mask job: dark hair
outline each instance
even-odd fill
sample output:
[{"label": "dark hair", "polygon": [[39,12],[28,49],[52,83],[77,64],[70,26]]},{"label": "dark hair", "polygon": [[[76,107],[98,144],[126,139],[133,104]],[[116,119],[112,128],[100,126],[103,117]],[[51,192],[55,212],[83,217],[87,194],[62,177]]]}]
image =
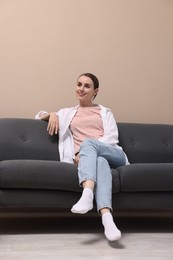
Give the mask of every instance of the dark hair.
[{"label": "dark hair", "polygon": [[81,76],[85,76],[88,77],[92,80],[94,85],[94,89],[100,88],[99,87],[99,80],[98,79],[94,74],[90,73],[85,73],[81,74],[78,78],[78,80]]}]

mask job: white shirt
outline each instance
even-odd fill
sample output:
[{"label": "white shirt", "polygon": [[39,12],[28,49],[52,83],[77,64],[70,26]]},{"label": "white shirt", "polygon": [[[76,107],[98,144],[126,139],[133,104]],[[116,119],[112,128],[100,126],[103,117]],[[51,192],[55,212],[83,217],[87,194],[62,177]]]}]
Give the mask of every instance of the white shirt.
[{"label": "white shirt", "polygon": [[[56,111],[56,113],[59,119],[59,145],[60,161],[72,163],[75,156],[74,153],[74,143],[72,134],[70,130],[70,124],[72,119],[75,115],[77,111],[78,106],[73,107],[60,109],[57,113]],[[99,105],[101,109],[101,116],[103,123],[104,134],[103,137],[99,138],[98,140],[116,147],[120,149],[122,149],[118,144],[119,140],[118,139],[118,128],[115,120],[113,114],[110,109],[105,107],[101,105]],[[35,117],[35,119],[40,119],[40,116],[47,113],[46,111],[40,111]],[[126,160],[126,164],[128,164],[129,163],[126,155],[125,154]]]}]

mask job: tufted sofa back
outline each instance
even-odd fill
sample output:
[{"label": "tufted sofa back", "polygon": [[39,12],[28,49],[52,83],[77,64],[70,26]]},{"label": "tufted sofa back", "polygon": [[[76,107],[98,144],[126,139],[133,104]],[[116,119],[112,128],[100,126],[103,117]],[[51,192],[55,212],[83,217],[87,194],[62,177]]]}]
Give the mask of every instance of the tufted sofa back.
[{"label": "tufted sofa back", "polygon": [[[0,118],[0,161],[4,160],[21,159],[50,160],[55,161],[59,160],[58,143],[58,135],[50,136],[47,132],[47,123],[41,120],[17,118]],[[173,125],[153,124],[124,123],[118,123],[120,145],[122,146],[128,157],[130,163],[173,163]]]},{"label": "tufted sofa back", "polygon": [[120,145],[122,146],[128,157],[130,163],[173,163],[173,125],[155,124],[150,124],[128,123],[118,123]]},{"label": "tufted sofa back", "polygon": [[58,136],[54,135],[55,136],[50,136],[47,132],[46,127],[47,129],[47,123],[44,121],[32,119],[8,118],[1,118],[0,121],[0,161],[4,160],[21,159],[47,160],[51,160],[55,161],[59,160],[58,143]]}]

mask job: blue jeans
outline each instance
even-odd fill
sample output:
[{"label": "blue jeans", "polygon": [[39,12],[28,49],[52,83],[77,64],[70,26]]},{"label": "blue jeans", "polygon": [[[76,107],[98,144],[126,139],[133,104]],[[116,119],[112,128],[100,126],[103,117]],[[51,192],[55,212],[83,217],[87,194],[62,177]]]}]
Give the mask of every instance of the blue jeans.
[{"label": "blue jeans", "polygon": [[79,183],[81,186],[83,182],[87,180],[91,180],[95,182],[95,197],[97,205],[97,209],[98,211],[103,208],[108,208],[112,209],[112,177],[111,168],[116,168],[120,166],[125,165],[126,161],[124,152],[120,148],[109,145],[95,139],[87,139],[81,144],[79,153],[80,157],[78,168]]}]

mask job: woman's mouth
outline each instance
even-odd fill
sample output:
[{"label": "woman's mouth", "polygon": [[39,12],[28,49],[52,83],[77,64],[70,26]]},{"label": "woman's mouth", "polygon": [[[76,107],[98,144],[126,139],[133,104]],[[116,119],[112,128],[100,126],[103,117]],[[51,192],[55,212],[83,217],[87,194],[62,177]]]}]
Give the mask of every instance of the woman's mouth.
[{"label": "woman's mouth", "polygon": [[77,92],[77,94],[81,97],[85,96],[85,94],[80,92]]}]

